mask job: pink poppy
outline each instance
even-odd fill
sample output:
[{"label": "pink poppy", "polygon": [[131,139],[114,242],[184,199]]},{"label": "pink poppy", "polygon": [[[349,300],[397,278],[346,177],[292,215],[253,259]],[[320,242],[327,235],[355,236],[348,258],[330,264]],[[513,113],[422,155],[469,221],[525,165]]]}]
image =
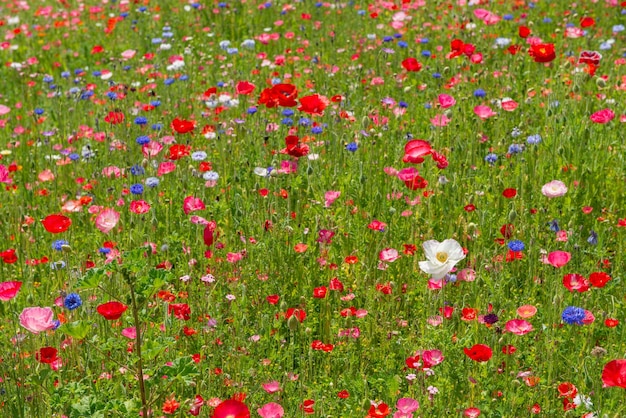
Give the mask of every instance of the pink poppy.
[{"label": "pink poppy", "polygon": [[425,156],[431,154],[432,150],[430,143],[427,141],[419,139],[411,140],[405,144],[405,153],[402,161],[406,163],[419,164],[423,162]]},{"label": "pink poppy", "polygon": [[31,307],[29,308],[24,308],[19,317],[20,319],[20,325],[35,334],[52,329],[56,326],[53,320],[53,312],[51,308],[47,307],[43,308],[39,307]]},{"label": "pink poppy", "polygon": [[394,415],[394,418],[405,418],[412,417],[412,413],[419,409],[419,403],[415,399],[409,398],[402,398],[397,401],[396,405],[397,411]]},{"label": "pink poppy", "polygon": [[474,14],[477,18],[481,20],[487,25],[494,25],[498,23],[501,19],[500,16],[497,15],[492,12],[489,11],[481,8],[474,10]]},{"label": "pink poppy", "polygon": [[137,334],[136,332],[136,328],[134,327],[130,327],[122,330],[121,334],[126,337],[130,339],[135,339]]},{"label": "pink poppy", "polygon": [[427,350],[422,353],[422,359],[424,363],[425,367],[430,368],[439,364],[442,363],[445,358],[440,350],[434,349],[432,350]]},{"label": "pink poppy", "polygon": [[266,404],[262,407],[257,409],[257,413],[263,418],[282,418],[284,414],[284,410],[282,406],[273,402],[269,402],[271,403]]},{"label": "pink poppy", "polygon": [[430,120],[433,126],[439,127],[446,126],[450,123],[451,119],[446,116],[445,114],[440,114],[442,115],[437,115],[433,118]]},{"label": "pink poppy", "polygon": [[173,162],[170,161],[166,162],[162,162],[159,166],[157,172],[157,176],[161,176],[172,172],[176,169],[176,164]]},{"label": "pink poppy", "polygon": [[120,213],[114,210],[115,209],[106,208],[99,213],[95,220],[96,227],[102,232],[106,234],[112,230],[117,224],[120,218]]},{"label": "pink poppy", "polygon": [[456,100],[451,96],[446,94],[440,94],[438,97],[439,106],[445,109],[449,108],[456,104]]},{"label": "pink poppy", "polygon": [[510,112],[515,110],[518,106],[517,102],[509,98],[503,98],[501,102],[501,106],[503,110],[508,111]]},{"label": "pink poppy", "polygon": [[10,173],[7,167],[1,164],[0,165],[0,183],[11,184],[13,180],[9,177]]},{"label": "pink poppy", "polygon": [[150,141],[142,146],[142,152],[144,156],[144,157],[148,158],[156,156],[160,153],[164,146],[159,143],[154,141]]},{"label": "pink poppy", "polygon": [[468,418],[477,418],[481,413],[480,409],[473,407],[469,408],[467,408],[464,412],[464,416]]},{"label": "pink poppy", "polygon": [[206,207],[202,200],[198,198],[191,196],[189,196],[184,199],[183,208],[184,211],[187,216],[190,213],[195,211],[204,210]]},{"label": "pink poppy", "polygon": [[568,190],[567,186],[562,182],[558,180],[554,180],[548,183],[543,186],[541,190],[543,195],[549,198],[561,197],[561,196],[565,195]]},{"label": "pink poppy", "polygon": [[16,296],[22,285],[22,282],[16,281],[9,281],[0,283],[0,301],[8,301],[12,299]]},{"label": "pink poppy", "polygon": [[484,105],[479,105],[474,108],[474,112],[480,119],[485,120],[493,116],[494,116],[498,115],[488,106]]},{"label": "pink poppy", "polygon": [[149,211],[151,207],[146,201],[142,200],[138,200],[136,201],[132,201],[129,208],[131,212],[138,214],[144,214],[148,212]]},{"label": "pink poppy", "polygon": [[400,258],[399,254],[397,250],[393,248],[386,248],[382,250],[381,250],[379,254],[379,260],[390,263],[393,262],[399,258]]},{"label": "pink poppy", "polygon": [[612,110],[608,109],[604,109],[594,113],[590,116],[590,119],[595,123],[604,124],[609,122],[614,119],[615,115],[615,114]]},{"label": "pink poppy", "polygon": [[534,316],[537,312],[537,308],[535,306],[531,305],[524,305],[519,307],[516,311],[517,315],[521,317],[522,318],[530,318]]},{"label": "pink poppy", "polygon": [[0,105],[0,115],[4,115],[10,112],[11,110],[10,108],[4,105]]},{"label": "pink poppy", "polygon": [[263,389],[268,393],[274,393],[280,391],[280,383],[277,381],[272,381],[262,384]]},{"label": "pink poppy", "polygon": [[555,251],[548,254],[547,263],[557,268],[565,266],[571,259],[571,255],[569,252],[561,251]]},{"label": "pink poppy", "polygon": [[523,335],[528,333],[533,330],[532,324],[527,321],[523,319],[513,319],[506,322],[505,329],[510,332],[517,335]]},{"label": "pink poppy", "polygon": [[324,196],[325,202],[325,207],[330,207],[336,199],[340,197],[341,193],[340,191],[327,191]]}]

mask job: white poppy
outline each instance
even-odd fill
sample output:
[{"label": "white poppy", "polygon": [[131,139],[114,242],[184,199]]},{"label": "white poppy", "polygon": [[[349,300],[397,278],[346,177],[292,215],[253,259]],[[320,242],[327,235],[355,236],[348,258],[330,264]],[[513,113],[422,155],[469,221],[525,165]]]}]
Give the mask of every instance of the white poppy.
[{"label": "white poppy", "polygon": [[431,275],[433,279],[439,280],[443,278],[446,274],[450,272],[459,261],[465,258],[463,250],[459,243],[453,239],[448,239],[441,242],[434,240],[430,240],[423,243],[423,247],[427,261],[420,261],[419,266],[422,271]]}]

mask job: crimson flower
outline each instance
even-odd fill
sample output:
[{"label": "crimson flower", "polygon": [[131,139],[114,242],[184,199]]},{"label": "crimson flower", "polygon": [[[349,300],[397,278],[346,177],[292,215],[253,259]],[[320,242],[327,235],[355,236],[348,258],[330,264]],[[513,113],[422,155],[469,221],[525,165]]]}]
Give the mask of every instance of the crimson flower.
[{"label": "crimson flower", "polygon": [[215,409],[212,414],[212,418],[250,418],[250,413],[248,407],[242,402],[232,399],[227,399],[219,404]]},{"label": "crimson flower", "polygon": [[320,286],[322,287],[318,287],[314,288],[313,294],[314,298],[317,298],[322,299],[326,297],[327,291],[328,290],[326,286]]},{"label": "crimson flower", "polygon": [[556,57],[554,44],[535,44],[530,47],[529,54],[533,58],[535,62],[541,63],[545,63],[553,61]]},{"label": "crimson flower", "polygon": [[22,282],[16,281],[9,281],[0,283],[0,301],[8,301],[12,299],[16,296],[22,285]]},{"label": "crimson flower", "polygon": [[296,87],[290,84],[281,83],[273,86],[273,87],[264,89],[261,93],[258,103],[261,104],[265,104],[267,108],[273,108],[278,106],[287,107],[293,107],[297,105],[296,99],[298,95]]},{"label": "crimson flower", "polygon": [[175,318],[185,320],[189,320],[191,312],[189,305],[185,303],[178,304],[174,304],[170,303],[168,306],[168,314],[173,313]]},{"label": "crimson flower", "polygon": [[97,312],[101,315],[108,320],[115,320],[119,319],[122,315],[128,308],[127,306],[119,302],[115,301],[111,301],[106,303],[102,304],[97,307]]},{"label": "crimson flower", "polygon": [[0,257],[4,263],[8,264],[12,264],[16,262],[17,262],[17,258],[16,251],[15,249],[8,249],[8,250],[0,252]]},{"label": "crimson flower", "polygon": [[42,347],[35,355],[36,359],[41,363],[50,364],[54,362],[58,359],[57,355],[59,351],[55,348],[51,347]]},{"label": "crimson flower", "polygon": [[172,129],[177,133],[182,134],[188,133],[194,130],[196,124],[195,121],[190,121],[182,119],[176,118],[172,121],[171,125]]},{"label": "crimson flower", "polygon": [[489,360],[492,356],[492,350],[489,346],[481,344],[476,344],[470,348],[464,348],[465,354],[471,359],[478,362],[485,362]]},{"label": "crimson flower", "polygon": [[401,64],[404,69],[410,72],[417,72],[421,70],[422,66],[415,58],[411,57],[404,59]]},{"label": "crimson flower", "polygon": [[594,287],[602,288],[603,287],[611,280],[611,276],[606,273],[602,272],[594,272],[589,276],[589,280]]},{"label": "crimson flower", "polygon": [[615,386],[620,387],[626,389],[626,359],[616,359],[618,360],[613,360],[606,364],[603,369],[602,374],[603,387],[608,387]]},{"label": "crimson flower", "polygon": [[295,316],[301,324],[305,319],[307,315],[306,314],[306,313],[303,309],[297,308],[289,308],[285,314],[285,319],[289,319],[290,317]]},{"label": "crimson flower", "polygon": [[111,124],[118,124],[123,122],[125,118],[124,114],[121,112],[112,111],[108,113],[108,115],[103,119],[107,122]]},{"label": "crimson flower", "polygon": [[285,138],[286,148],[280,152],[285,153],[297,158],[308,155],[310,149],[308,145],[299,143],[300,140],[298,136],[290,135]]},{"label": "crimson flower", "polygon": [[71,219],[63,215],[57,214],[52,214],[43,219],[42,222],[43,225],[46,230],[51,233],[56,234],[64,232],[71,226]]},{"label": "crimson flower", "polygon": [[298,107],[298,110],[316,116],[322,116],[326,107],[329,103],[329,100],[324,96],[317,94],[311,95],[300,98],[300,107]]},{"label": "crimson flower", "polygon": [[171,160],[178,160],[186,156],[189,156],[191,147],[189,146],[184,145],[180,144],[173,144],[169,149],[169,154],[166,158],[170,159]]}]

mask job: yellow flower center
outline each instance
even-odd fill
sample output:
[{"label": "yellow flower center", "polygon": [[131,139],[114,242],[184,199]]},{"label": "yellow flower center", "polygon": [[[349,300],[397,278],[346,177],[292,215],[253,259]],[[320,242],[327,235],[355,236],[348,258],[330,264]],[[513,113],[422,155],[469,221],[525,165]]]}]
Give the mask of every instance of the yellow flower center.
[{"label": "yellow flower center", "polygon": [[436,258],[439,262],[444,263],[446,262],[448,258],[448,254],[445,252],[439,252],[436,254]]}]

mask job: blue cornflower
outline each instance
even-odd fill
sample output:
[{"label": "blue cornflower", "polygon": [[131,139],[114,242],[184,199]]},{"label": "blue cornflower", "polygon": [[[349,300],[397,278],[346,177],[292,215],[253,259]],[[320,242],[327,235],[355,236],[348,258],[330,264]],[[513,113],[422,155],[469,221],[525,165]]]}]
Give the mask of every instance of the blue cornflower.
[{"label": "blue cornflower", "polygon": [[399,41],[397,44],[398,46],[402,48],[406,48],[408,47],[408,43],[405,41]]},{"label": "blue cornflower", "polygon": [[164,84],[168,86],[173,84],[176,80],[173,78],[168,78],[164,80]]},{"label": "blue cornflower", "polygon": [[484,89],[480,88],[478,89],[476,89],[473,94],[475,97],[482,98],[486,96],[486,93]]},{"label": "blue cornflower", "polygon": [[145,174],[145,170],[143,167],[143,166],[136,164],[137,165],[133,165],[130,169],[130,171],[132,175],[137,176]]},{"label": "blue cornflower", "polygon": [[217,172],[213,171],[208,171],[204,173],[203,178],[204,180],[209,181],[216,181],[219,179],[219,175]]},{"label": "blue cornflower", "polygon": [[288,126],[292,126],[293,124],[293,119],[289,118],[283,118],[281,121],[281,123]]},{"label": "blue cornflower", "polygon": [[57,251],[61,251],[63,245],[69,245],[69,243],[65,240],[57,240],[52,243],[52,248]]},{"label": "blue cornflower", "polygon": [[113,92],[107,92],[107,97],[111,100],[116,100],[118,97],[117,93]]},{"label": "blue cornflower", "polygon": [[147,136],[140,136],[136,138],[136,143],[140,145],[144,145],[150,142],[150,138]]},{"label": "blue cornflower", "polygon": [[151,129],[154,130],[158,131],[162,129],[163,127],[164,126],[160,123],[156,123],[156,124],[151,125]]},{"label": "blue cornflower", "polygon": [[250,107],[247,109],[247,113],[252,115],[256,113],[258,109],[255,107]]},{"label": "blue cornflower", "polygon": [[438,79],[442,77],[442,75],[440,73],[436,72],[432,74],[433,78],[434,78]]},{"label": "blue cornflower", "polygon": [[107,255],[106,254],[110,253],[111,249],[106,247],[100,247],[98,251],[102,254],[103,254]]},{"label": "blue cornflower", "polygon": [[497,161],[498,157],[496,154],[492,153],[490,153],[485,157],[485,161],[492,165]]},{"label": "blue cornflower", "polygon": [[559,232],[560,230],[557,219],[553,220],[549,223],[550,230],[553,232]]},{"label": "blue cornflower", "polygon": [[535,145],[540,143],[541,141],[542,143],[542,137],[538,134],[534,134],[536,135],[531,135],[527,137],[527,144],[531,145]]},{"label": "blue cornflower", "polygon": [[523,150],[523,149],[522,145],[518,144],[511,144],[508,149],[508,153],[511,154],[517,154],[522,152]]},{"label": "blue cornflower", "polygon": [[78,308],[82,305],[82,301],[80,296],[76,293],[70,293],[65,297],[64,302],[64,306],[69,310],[73,310]]},{"label": "blue cornflower", "polygon": [[394,38],[390,36],[386,36],[383,38],[383,42],[389,42],[393,41]]},{"label": "blue cornflower", "polygon": [[160,181],[158,178],[154,177],[148,177],[145,182],[146,186],[153,188],[157,187],[159,185]]},{"label": "blue cornflower", "polygon": [[44,113],[44,109],[39,108],[35,108],[37,109],[34,109],[34,113],[37,115],[42,115]]},{"label": "blue cornflower", "polygon": [[425,50],[421,52],[421,55],[426,58],[432,57],[430,56],[432,55],[431,52],[429,50]]},{"label": "blue cornflower", "polygon": [[564,309],[562,315],[562,319],[565,323],[570,324],[583,325],[583,320],[585,317],[585,310],[582,308],[573,306],[569,306]]},{"label": "blue cornflower", "polygon": [[522,241],[518,240],[512,240],[507,244],[509,249],[512,251],[517,252],[522,251],[525,249],[525,245]]},{"label": "blue cornflower", "polygon": [[283,116],[288,117],[293,116],[295,112],[291,109],[284,109],[282,113]]},{"label": "blue cornflower", "polygon": [[75,161],[79,159],[80,157],[80,155],[76,153],[72,153],[67,156],[71,159],[69,160]]},{"label": "blue cornflower", "polygon": [[357,151],[358,147],[358,144],[356,142],[352,142],[347,145],[346,146],[346,150],[353,152]]},{"label": "blue cornflower", "polygon": [[134,123],[138,125],[143,125],[147,124],[147,118],[143,116],[138,116],[137,118],[136,116]]},{"label": "blue cornflower", "polygon": [[196,151],[191,154],[191,159],[194,161],[202,161],[206,159],[207,157],[207,153],[203,151]]},{"label": "blue cornflower", "polygon": [[597,245],[598,241],[598,237],[597,233],[593,230],[591,230],[590,235],[587,239],[587,242],[591,245]]},{"label": "blue cornflower", "polygon": [[321,134],[323,132],[323,128],[320,126],[316,126],[312,128],[311,131],[312,134]]},{"label": "blue cornflower", "polygon": [[130,192],[133,194],[139,195],[143,193],[144,192],[144,188],[142,184],[134,184],[130,186]]},{"label": "blue cornflower", "polygon": [[399,101],[398,104],[399,107],[402,108],[406,108],[408,107],[408,103],[407,103],[403,101]]},{"label": "blue cornflower", "polygon": [[46,83],[51,83],[55,80],[54,79],[53,77],[49,75],[45,75],[43,78],[43,82]]},{"label": "blue cornflower", "polygon": [[299,119],[298,124],[301,126],[309,126],[311,124],[311,120],[309,118],[303,117]]}]

